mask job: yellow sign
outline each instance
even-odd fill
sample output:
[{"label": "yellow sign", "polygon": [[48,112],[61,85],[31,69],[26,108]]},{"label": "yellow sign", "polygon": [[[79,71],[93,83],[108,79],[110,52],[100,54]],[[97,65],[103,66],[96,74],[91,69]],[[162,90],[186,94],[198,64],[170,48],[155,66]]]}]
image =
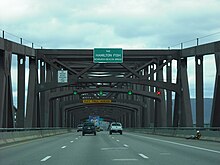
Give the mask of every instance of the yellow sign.
[{"label": "yellow sign", "polygon": [[89,104],[94,103],[111,103],[113,101],[111,100],[83,100],[83,103]]}]

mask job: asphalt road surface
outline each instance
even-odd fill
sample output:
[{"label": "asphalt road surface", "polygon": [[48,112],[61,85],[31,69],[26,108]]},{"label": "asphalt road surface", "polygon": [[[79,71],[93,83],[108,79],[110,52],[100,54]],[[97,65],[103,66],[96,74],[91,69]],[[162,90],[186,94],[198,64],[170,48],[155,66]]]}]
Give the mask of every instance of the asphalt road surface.
[{"label": "asphalt road surface", "polygon": [[180,138],[173,138],[160,136],[132,133],[114,134],[110,135],[105,131],[103,132],[98,132],[96,136],[90,135],[81,136],[81,132],[76,132],[40,139],[30,141],[6,146],[0,148],[0,165],[75,165],[220,165],[220,143],[195,140],[188,140]]}]

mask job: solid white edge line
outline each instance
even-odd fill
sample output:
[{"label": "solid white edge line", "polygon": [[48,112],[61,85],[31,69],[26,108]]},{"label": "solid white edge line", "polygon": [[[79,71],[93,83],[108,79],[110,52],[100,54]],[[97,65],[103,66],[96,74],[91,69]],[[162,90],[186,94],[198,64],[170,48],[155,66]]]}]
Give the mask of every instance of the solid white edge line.
[{"label": "solid white edge line", "polygon": [[46,161],[51,158],[51,156],[47,156],[40,161],[42,162]]},{"label": "solid white edge line", "polygon": [[127,134],[134,136],[148,139],[156,141],[165,142],[163,143],[168,143],[172,144],[186,147],[195,149],[200,150],[211,152],[220,154],[220,151],[218,151],[210,149],[198,147],[185,144],[173,142],[165,140],[164,140],[153,138],[143,136],[131,134],[129,133]]},{"label": "solid white edge line", "polygon": [[145,155],[140,153],[139,156],[140,156],[145,159],[149,159],[150,158]]}]

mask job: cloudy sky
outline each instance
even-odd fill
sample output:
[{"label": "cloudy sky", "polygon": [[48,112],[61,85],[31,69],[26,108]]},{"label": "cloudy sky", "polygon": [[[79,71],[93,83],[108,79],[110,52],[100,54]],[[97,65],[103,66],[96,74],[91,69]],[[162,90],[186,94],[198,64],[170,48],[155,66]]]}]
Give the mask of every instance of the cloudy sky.
[{"label": "cloudy sky", "polygon": [[[185,47],[191,46],[196,44],[196,38],[200,38],[199,40],[200,44],[212,41],[220,40],[220,12],[219,8],[220,4],[220,0],[137,0],[1,0],[0,21],[0,29],[6,31],[5,37],[18,41],[22,38],[26,40],[22,41],[26,44],[34,43],[36,47],[42,46],[44,48],[84,48],[107,47],[119,47],[125,49],[138,49],[169,48],[180,48],[181,41]],[[207,93],[213,88],[215,68],[211,68],[207,73],[205,69],[205,86]],[[189,76],[191,91],[195,91],[194,86],[195,82],[194,59],[189,59],[189,68],[190,72]],[[205,67],[210,66],[215,66],[214,62],[214,58],[210,56],[210,58],[206,58]],[[212,97],[212,93],[208,93],[207,97]],[[14,38],[11,34],[18,36]]]},{"label": "cloudy sky", "polygon": [[[220,4],[220,0],[157,0],[1,0],[0,21],[1,29],[35,43],[46,48],[83,48],[106,47],[139,48],[165,48],[186,41],[218,32],[220,32],[220,23],[219,18],[220,12],[219,8]],[[220,35],[214,37],[220,37]]]}]

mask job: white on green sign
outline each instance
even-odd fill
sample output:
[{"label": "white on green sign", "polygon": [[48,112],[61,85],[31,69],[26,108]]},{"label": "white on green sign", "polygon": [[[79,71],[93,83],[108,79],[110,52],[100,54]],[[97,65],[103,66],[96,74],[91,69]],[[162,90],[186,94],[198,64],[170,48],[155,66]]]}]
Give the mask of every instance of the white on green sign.
[{"label": "white on green sign", "polygon": [[122,48],[94,48],[93,53],[93,62],[96,63],[123,63],[123,52]]}]

